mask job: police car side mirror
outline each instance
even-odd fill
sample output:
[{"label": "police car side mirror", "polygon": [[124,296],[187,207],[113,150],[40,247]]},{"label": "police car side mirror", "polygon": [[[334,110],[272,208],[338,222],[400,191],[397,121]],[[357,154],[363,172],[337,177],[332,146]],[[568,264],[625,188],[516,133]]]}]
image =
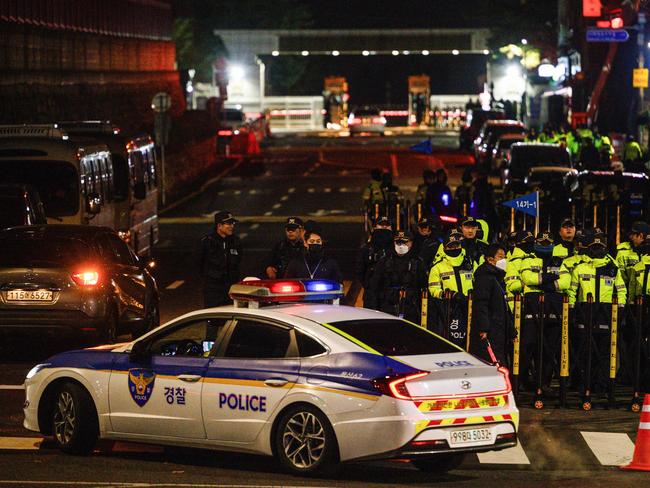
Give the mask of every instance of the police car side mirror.
[{"label": "police car side mirror", "polygon": [[133,344],[131,351],[129,355],[129,361],[136,363],[146,363],[150,362],[151,355],[148,349],[148,344],[144,341],[139,341]]}]

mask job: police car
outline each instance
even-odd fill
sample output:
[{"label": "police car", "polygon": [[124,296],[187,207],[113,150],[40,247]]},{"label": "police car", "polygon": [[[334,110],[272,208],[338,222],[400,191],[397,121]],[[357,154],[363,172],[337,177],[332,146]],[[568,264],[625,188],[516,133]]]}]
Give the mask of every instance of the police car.
[{"label": "police car", "polygon": [[33,368],[26,377],[25,428],[51,436],[64,452],[82,454],[91,451],[98,437],[159,444],[209,448],[272,455],[289,471],[301,474],[324,473],[343,461],[372,459],[405,458],[424,471],[441,472],[457,467],[465,453],[498,450],[516,445],[518,415],[506,368],[484,363],[421,327],[381,312],[337,305],[342,289],[338,283],[320,280],[255,280],[235,284],[230,291],[235,305],[195,311],[165,324],[130,343],[104,346],[58,354]]}]

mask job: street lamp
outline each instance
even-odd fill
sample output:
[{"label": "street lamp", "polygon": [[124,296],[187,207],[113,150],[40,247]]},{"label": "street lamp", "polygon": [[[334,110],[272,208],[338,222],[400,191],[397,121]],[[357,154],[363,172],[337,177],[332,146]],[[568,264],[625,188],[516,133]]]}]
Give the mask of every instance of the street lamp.
[{"label": "street lamp", "polygon": [[307,56],[309,55],[309,51],[305,50],[304,49],[301,53],[302,56]]},{"label": "street lamp", "polygon": [[421,54],[425,56],[428,56],[430,54],[429,50],[422,50]]},{"label": "street lamp", "polygon": [[340,52],[337,50],[335,50],[331,52],[332,56],[339,56]]},{"label": "street lamp", "polygon": [[456,49],[454,49],[453,51],[452,49],[452,53],[455,57],[456,56],[460,54],[460,51]]},{"label": "street lamp", "polygon": [[229,67],[229,76],[232,81],[240,81],[244,78],[245,74],[245,70],[243,66],[235,64]]}]

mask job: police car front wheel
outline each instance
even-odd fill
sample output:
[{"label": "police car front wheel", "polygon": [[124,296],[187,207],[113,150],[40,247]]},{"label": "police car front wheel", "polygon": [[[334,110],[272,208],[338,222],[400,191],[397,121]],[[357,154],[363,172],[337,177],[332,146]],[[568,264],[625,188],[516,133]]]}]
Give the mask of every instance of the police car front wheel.
[{"label": "police car front wheel", "polygon": [[280,419],[275,434],[275,452],[283,467],[292,473],[304,475],[314,475],[331,474],[338,464],[338,453],[335,436],[332,427],[324,414],[317,409],[306,405],[298,405],[287,410]]},{"label": "police car front wheel", "polygon": [[52,431],[54,435],[54,439],[59,448],[65,452],[72,454],[89,454],[95,445],[98,435],[98,426],[97,415],[92,398],[84,388],[74,383],[65,383],[58,391],[55,397],[52,412]]}]

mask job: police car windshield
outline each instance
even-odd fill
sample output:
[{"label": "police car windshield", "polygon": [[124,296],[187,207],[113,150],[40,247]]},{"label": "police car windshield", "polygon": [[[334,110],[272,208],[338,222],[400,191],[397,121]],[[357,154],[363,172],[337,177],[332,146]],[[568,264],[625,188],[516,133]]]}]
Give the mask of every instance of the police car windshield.
[{"label": "police car windshield", "polygon": [[332,323],[331,325],[360,341],[383,355],[401,356],[450,353],[461,352],[458,348],[451,344],[419,327],[402,320],[382,319],[371,319],[367,320],[352,320]]}]

